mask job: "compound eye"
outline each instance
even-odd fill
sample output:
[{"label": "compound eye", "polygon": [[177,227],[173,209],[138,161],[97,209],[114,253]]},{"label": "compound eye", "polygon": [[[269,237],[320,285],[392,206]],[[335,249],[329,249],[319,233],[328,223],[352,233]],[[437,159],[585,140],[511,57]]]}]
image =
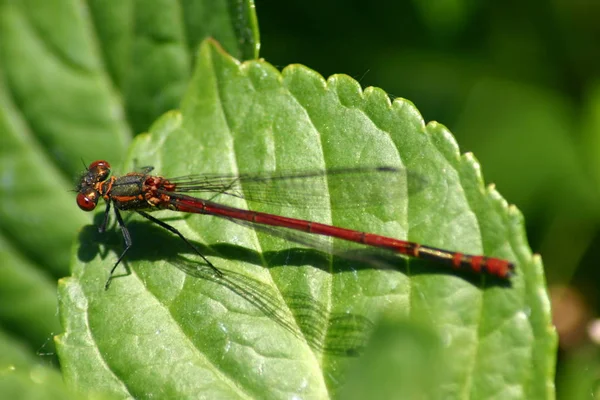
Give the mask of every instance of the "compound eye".
[{"label": "compound eye", "polygon": [[110,170],[111,166],[107,161],[103,160],[98,160],[93,162],[92,162],[88,168],[88,172],[89,171],[93,172],[96,177],[96,180],[99,182],[106,180],[110,174]]},{"label": "compound eye", "polygon": [[100,167],[100,168],[104,169],[110,169],[111,167],[109,163],[107,161],[103,160],[98,160],[91,163],[88,169],[92,169]]},{"label": "compound eye", "polygon": [[76,199],[78,207],[84,211],[91,211],[95,209],[97,205],[98,201],[98,192],[95,190],[90,188],[79,193],[78,194]]}]

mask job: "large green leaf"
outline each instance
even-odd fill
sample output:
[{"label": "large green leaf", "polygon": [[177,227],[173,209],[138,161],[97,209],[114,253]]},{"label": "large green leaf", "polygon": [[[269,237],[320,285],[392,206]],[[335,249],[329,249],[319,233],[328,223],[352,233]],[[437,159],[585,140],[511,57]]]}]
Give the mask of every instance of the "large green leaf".
[{"label": "large green leaf", "polygon": [[259,45],[257,21],[252,0],[186,0],[176,1],[154,0],[121,1],[93,0],[89,2],[93,24],[97,31],[97,38],[110,77],[123,96],[127,115],[135,133],[143,132],[156,117],[166,111],[177,107],[190,77],[195,49],[202,40],[211,36],[217,38],[228,51],[242,59],[257,59]]},{"label": "large green leaf", "polygon": [[[368,208],[337,207],[338,199],[374,192],[382,198],[388,190],[378,181],[368,181],[341,194],[322,183],[323,203],[310,208],[263,205],[261,210],[373,232],[458,251],[507,258],[517,263],[516,276],[505,286],[483,276],[459,276],[432,263],[398,257],[390,269],[370,267],[359,260],[333,259],[213,216],[184,216],[168,211],[157,213],[195,243],[225,274],[224,279],[212,275],[178,238],[136,218],[126,220],[135,244],[127,256],[128,274],[122,266],[108,291],[103,290],[110,269],[122,249],[120,233],[112,230],[100,237],[92,225],[82,231],[80,244],[73,255],[72,276],[59,285],[61,317],[66,332],[56,340],[66,381],[79,388],[101,390],[121,396],[177,398],[244,398],[335,397],[344,386],[348,370],[355,370],[372,326],[384,312],[405,318],[433,330],[441,348],[439,391],[441,398],[552,398],[555,337],[551,324],[540,258],[532,256],[526,241],[521,214],[503,200],[493,187],[484,187],[478,164],[472,155],[462,155],[448,130],[435,122],[426,125],[412,103],[398,98],[392,104],[383,90],[368,88],[363,92],[357,82],[340,74],[325,80],[315,72],[295,64],[279,72],[264,61],[238,62],[210,41],[202,46],[192,81],[179,110],[164,115],[147,134],[137,137],[125,167],[113,166],[117,174],[148,164],[166,176],[215,172],[228,173],[388,165],[401,167],[408,179],[424,182],[420,190],[399,190],[409,194]],[[242,207],[244,202],[224,199]]]},{"label": "large green leaf", "polygon": [[96,1],[80,2],[71,0],[21,1],[0,0],[0,251],[2,261],[0,323],[2,331],[28,343],[32,354],[43,346],[46,353],[52,352],[51,346],[45,345],[60,328],[56,311],[56,278],[67,275],[72,244],[77,231],[92,220],[76,208],[73,195],[73,178],[82,168],[82,163],[102,156],[121,163],[133,133],[145,130],[162,113],[178,106],[191,74],[196,50],[200,41],[209,36],[217,37],[230,52],[242,58],[257,58],[258,33],[253,0],[165,1]]}]

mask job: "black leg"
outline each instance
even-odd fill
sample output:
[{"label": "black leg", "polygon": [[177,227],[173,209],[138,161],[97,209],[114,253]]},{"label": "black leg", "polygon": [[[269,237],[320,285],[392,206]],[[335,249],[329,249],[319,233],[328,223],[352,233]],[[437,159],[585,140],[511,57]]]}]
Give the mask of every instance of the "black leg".
[{"label": "black leg", "polygon": [[196,254],[198,254],[215,273],[219,277],[223,276],[222,272],[213,265],[204,255],[175,228],[168,224],[162,221],[155,218],[147,213],[142,211],[136,210],[136,212],[145,218],[177,235],[191,248],[193,249]]},{"label": "black leg", "polygon": [[109,214],[111,206],[111,201],[107,201],[106,203],[106,207],[102,224],[98,227],[98,231],[101,233],[104,233],[106,229],[106,227],[108,223]]},{"label": "black leg", "polygon": [[[125,225],[119,210],[115,207],[114,211],[115,211],[116,218],[119,226],[122,232],[125,243],[125,248],[114,265],[110,272],[109,277],[105,285],[105,290],[109,290],[108,289],[113,278],[114,272],[119,264],[122,260],[130,248],[132,244],[130,233]],[[107,206],[107,210],[110,208]],[[110,204],[110,202],[107,203]]]}]

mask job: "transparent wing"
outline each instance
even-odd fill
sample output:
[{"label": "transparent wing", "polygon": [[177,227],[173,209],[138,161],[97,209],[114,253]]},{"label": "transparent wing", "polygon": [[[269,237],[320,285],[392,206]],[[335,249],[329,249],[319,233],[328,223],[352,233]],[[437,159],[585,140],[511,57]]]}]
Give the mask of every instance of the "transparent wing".
[{"label": "transparent wing", "polygon": [[[341,208],[354,207],[366,207],[388,203],[419,191],[426,184],[424,179],[402,168],[392,167],[374,167],[372,168],[353,168],[322,171],[285,171],[269,173],[233,175],[218,175],[214,174],[177,177],[168,180],[177,185],[176,192],[204,194],[211,200],[218,201],[218,195],[231,196],[253,202],[299,208],[323,207],[324,202],[329,207]],[[329,199],[335,197],[335,202]]]}]

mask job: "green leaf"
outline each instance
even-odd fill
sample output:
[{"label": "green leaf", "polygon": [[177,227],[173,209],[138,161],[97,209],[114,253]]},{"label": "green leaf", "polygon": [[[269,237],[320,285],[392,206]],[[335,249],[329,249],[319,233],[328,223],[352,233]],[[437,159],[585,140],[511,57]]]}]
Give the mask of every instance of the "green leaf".
[{"label": "green leaf", "polygon": [[[200,41],[210,36],[220,39],[229,51],[243,58],[255,58],[259,47],[257,25],[253,1],[231,0],[195,2],[148,1],[126,2],[93,0],[86,2],[64,0],[34,1],[0,1],[0,253],[2,257],[0,323],[3,332],[28,341],[32,354],[46,344],[53,334],[60,330],[56,309],[56,278],[67,275],[73,239],[80,228],[92,220],[75,207],[73,178],[82,170],[82,164],[102,157],[121,163],[133,133],[146,130],[157,117],[168,110],[177,107],[190,77],[195,52]],[[52,352],[51,346],[43,351]]]},{"label": "green leaf", "polygon": [[440,398],[440,384],[443,380],[445,362],[442,358],[439,338],[429,330],[420,327],[416,324],[388,315],[382,321],[374,332],[370,340],[370,344],[361,361],[348,374],[348,383],[342,390],[340,397],[346,399],[362,399],[374,397],[381,399],[391,399],[400,397],[408,399],[419,398]]},{"label": "green leaf", "polygon": [[[348,371],[358,367],[372,327],[384,312],[410,319],[431,330],[438,339],[445,372],[438,385],[441,398],[553,398],[555,334],[551,322],[540,257],[532,256],[526,241],[522,217],[516,207],[510,207],[492,187],[484,187],[480,167],[472,155],[462,155],[448,130],[438,123],[425,124],[412,103],[398,98],[393,103],[381,89],[369,88],[363,91],[356,81],[341,74],[325,80],[315,72],[297,64],[280,72],[264,61],[237,62],[211,41],[203,43],[191,84],[179,109],[158,119],[148,134],[137,137],[125,167],[113,165],[116,175],[151,164],[158,175],[171,176],[213,172],[230,173],[394,165],[428,183],[419,191],[401,190],[409,195],[361,209],[337,207],[337,199],[373,192],[383,199],[388,190],[377,181],[349,188],[347,193],[332,192],[322,181],[323,203],[310,208],[263,205],[260,210],[377,233],[461,252],[507,258],[517,263],[516,275],[506,287],[486,277],[462,277],[433,263],[397,257],[391,269],[374,268],[358,260],[335,259],[219,218],[162,211],[154,215],[175,226],[225,273],[224,279],[213,276],[177,237],[135,217],[126,220],[134,242],[125,266],[119,267],[109,291],[103,290],[110,269],[123,247],[119,231],[111,230],[100,237],[92,225],[83,230],[72,263],[73,276],[59,285],[61,318],[66,331],[56,341],[66,381],[76,387],[104,391],[121,396],[176,398],[242,398],[337,397],[346,382]],[[219,199],[235,206],[246,206],[241,199]]]},{"label": "green leaf", "polygon": [[57,308],[56,289],[55,282],[31,263],[20,257],[17,251],[8,243],[4,237],[0,235],[0,257],[2,264],[0,271],[0,313],[4,328],[9,330],[21,340],[30,343],[33,347],[31,352],[37,351],[44,353],[53,353],[51,336],[62,331],[56,313]]},{"label": "green leaf", "polygon": [[[258,38],[256,19],[252,1],[223,1],[217,2],[121,2],[91,1],[89,11],[71,1],[49,1],[42,4],[23,2],[0,2],[0,111],[0,139],[2,180],[0,216],[9,235],[39,263],[46,264],[58,277],[65,274],[73,232],[87,220],[72,205],[72,195],[64,192],[72,187],[70,180],[82,169],[81,162],[102,158],[122,160],[132,132],[145,131],[153,120],[166,111],[177,107],[189,79],[194,50],[202,39],[209,36],[222,38],[229,51],[251,59],[257,56]],[[16,205],[31,218],[23,220],[15,209]],[[57,224],[47,220],[49,216],[63,223]],[[47,226],[57,231],[48,236]],[[53,257],[48,257],[48,248],[53,248]],[[16,182],[28,183],[15,188]],[[193,16],[205,16],[202,21]]]},{"label": "green leaf", "polygon": [[206,0],[196,1],[184,0],[179,2],[160,0],[143,0],[125,2],[101,0],[91,0],[90,5],[94,26],[97,30],[97,38],[111,78],[123,96],[128,119],[135,133],[145,131],[153,120],[162,113],[177,107],[190,77],[194,52],[200,42],[207,37],[215,37],[231,53],[242,59],[253,59],[258,57],[259,42],[257,21],[252,0]]}]

